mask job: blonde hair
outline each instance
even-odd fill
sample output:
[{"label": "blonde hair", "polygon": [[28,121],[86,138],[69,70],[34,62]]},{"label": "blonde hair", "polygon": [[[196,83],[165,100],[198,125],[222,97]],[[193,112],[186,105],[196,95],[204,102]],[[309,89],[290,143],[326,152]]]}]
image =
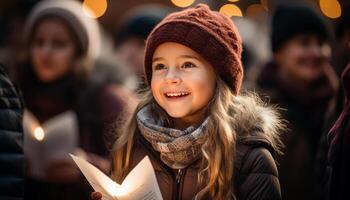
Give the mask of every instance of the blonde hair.
[{"label": "blonde hair", "polygon": [[[195,199],[202,199],[206,198],[217,199],[229,199],[234,195],[233,186],[233,181],[234,159],[236,147],[236,135],[234,127],[234,101],[235,95],[233,95],[229,87],[218,77],[217,82],[216,93],[213,98],[208,104],[207,111],[210,118],[207,129],[209,137],[203,145],[201,149],[202,158],[198,175],[198,188],[201,189],[197,194]],[[146,89],[134,113],[124,124],[119,130],[117,134],[118,138],[114,144],[114,168],[111,176],[117,181],[121,181],[129,170],[133,144],[134,135],[138,130],[136,118],[136,114],[146,105],[152,105],[153,111],[170,125],[172,121],[166,113],[155,101],[150,90]]]}]

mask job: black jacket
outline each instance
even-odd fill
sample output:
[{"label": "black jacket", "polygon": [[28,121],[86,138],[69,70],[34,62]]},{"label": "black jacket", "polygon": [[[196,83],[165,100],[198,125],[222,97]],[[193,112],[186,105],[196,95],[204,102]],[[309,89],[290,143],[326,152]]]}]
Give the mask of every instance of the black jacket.
[{"label": "black jacket", "polygon": [[24,169],[23,165],[24,161],[23,150],[23,142],[22,119],[22,105],[15,88],[6,75],[1,65],[0,66],[0,199],[12,200],[23,199],[23,173]]}]

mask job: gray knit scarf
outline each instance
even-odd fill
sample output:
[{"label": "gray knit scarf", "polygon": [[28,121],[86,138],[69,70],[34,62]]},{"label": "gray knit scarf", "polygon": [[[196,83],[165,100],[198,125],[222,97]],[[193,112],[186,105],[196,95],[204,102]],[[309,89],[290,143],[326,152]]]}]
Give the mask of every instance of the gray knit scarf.
[{"label": "gray knit scarf", "polygon": [[164,127],[164,123],[162,121],[159,117],[152,116],[151,111],[151,106],[149,105],[140,110],[137,114],[137,120],[139,129],[141,133],[146,140],[151,143],[155,151],[160,152],[160,157],[163,162],[170,167],[174,169],[180,169],[184,168],[189,165],[195,161],[199,158],[201,153],[200,148],[207,138],[207,133],[206,129],[209,119],[210,118],[206,118],[204,122],[197,128],[192,126],[183,131],[171,128]]}]

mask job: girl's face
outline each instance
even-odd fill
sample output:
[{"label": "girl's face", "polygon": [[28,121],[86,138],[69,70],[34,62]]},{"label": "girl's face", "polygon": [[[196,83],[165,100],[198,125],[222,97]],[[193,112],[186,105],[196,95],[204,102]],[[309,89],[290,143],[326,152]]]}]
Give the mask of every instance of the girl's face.
[{"label": "girl's face", "polygon": [[153,55],[151,88],[154,97],[158,104],[174,119],[176,128],[184,128],[197,123],[204,119],[205,109],[214,94],[216,82],[216,75],[211,65],[198,54],[196,52],[185,46],[177,43],[167,42],[158,46]]},{"label": "girl's face", "polygon": [[296,36],[285,43],[283,47],[274,55],[281,68],[285,73],[297,80],[305,82],[311,82],[318,79],[322,75],[324,70],[323,68],[328,65],[328,60],[330,56],[330,46],[326,43],[321,40],[318,36],[310,34],[305,34]]},{"label": "girl's face", "polygon": [[64,23],[63,21],[57,18],[47,18],[40,22],[37,27],[33,35],[32,41],[30,47],[30,53],[32,65],[35,72],[39,79],[44,82],[52,82],[59,79],[65,75],[71,70],[73,62],[74,57],[76,53],[76,44],[74,41],[72,33]]}]

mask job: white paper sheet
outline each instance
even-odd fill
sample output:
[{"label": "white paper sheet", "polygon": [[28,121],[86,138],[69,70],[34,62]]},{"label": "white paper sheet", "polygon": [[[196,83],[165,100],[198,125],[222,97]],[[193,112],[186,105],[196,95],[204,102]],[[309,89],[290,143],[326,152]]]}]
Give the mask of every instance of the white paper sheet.
[{"label": "white paper sheet", "polygon": [[84,175],[95,191],[101,192],[103,196],[103,200],[110,200],[114,199],[123,200],[162,200],[162,197],[152,165],[148,157],[147,156],[130,172],[121,185],[117,184],[109,178],[98,169],[86,161],[80,158],[70,154]]}]

